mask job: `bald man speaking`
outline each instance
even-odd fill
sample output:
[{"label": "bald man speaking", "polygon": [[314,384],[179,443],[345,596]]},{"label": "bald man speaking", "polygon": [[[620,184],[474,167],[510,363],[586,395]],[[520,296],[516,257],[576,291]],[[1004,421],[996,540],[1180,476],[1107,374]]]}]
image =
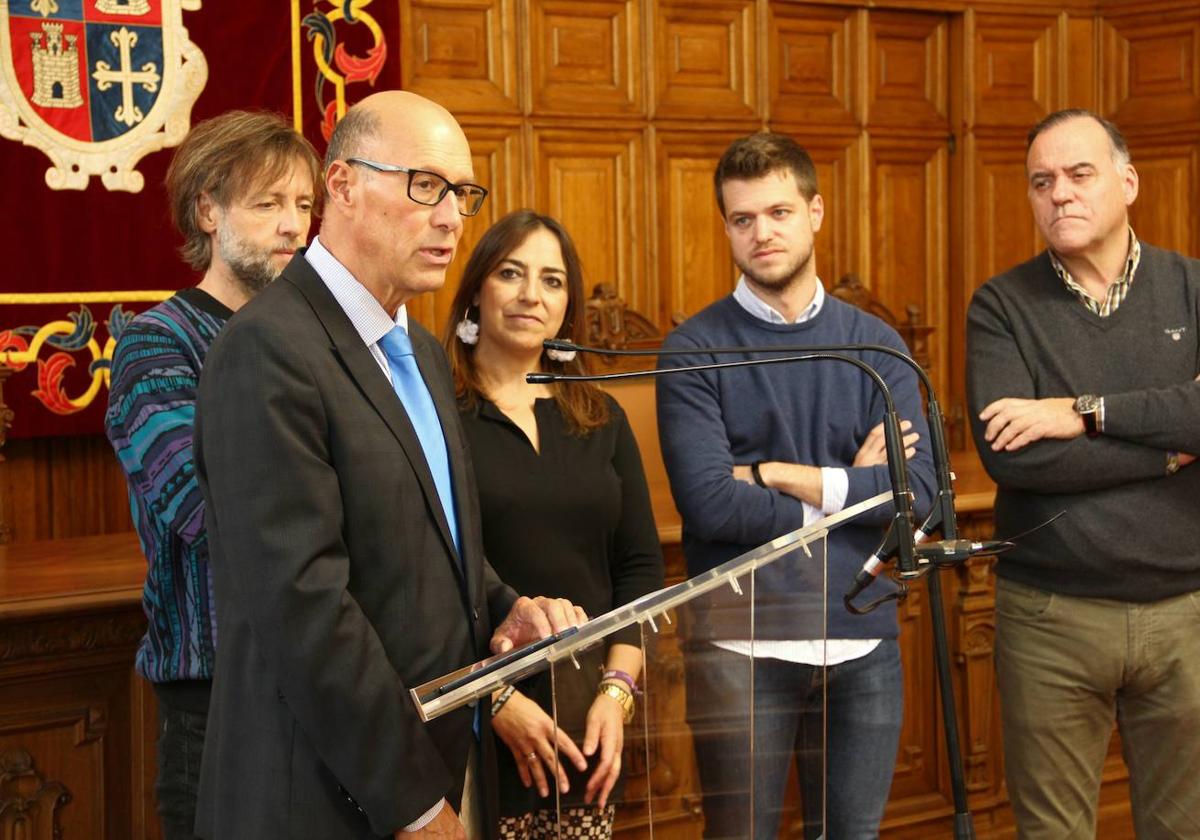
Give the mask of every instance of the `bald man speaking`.
[{"label": "bald man speaking", "polygon": [[353,107],[333,131],[326,160],[324,217],[318,237],[292,260],[279,279],[236,315],[211,349],[200,386],[197,415],[197,469],[208,507],[208,534],[221,637],[201,777],[196,833],[209,840],[464,837],[457,811],[479,806],[462,793],[470,759],[489,745],[487,712],[465,707],[426,725],[420,721],[406,689],[486,656],[578,623],[583,614],[566,601],[521,598],[500,582],[483,557],[473,472],[459,423],[447,362],[435,338],[407,317],[405,304],[416,295],[442,287],[466,217],[478,212],[488,192],[475,183],[468,141],[449,111],[414,94],[395,91],[373,95]]}]

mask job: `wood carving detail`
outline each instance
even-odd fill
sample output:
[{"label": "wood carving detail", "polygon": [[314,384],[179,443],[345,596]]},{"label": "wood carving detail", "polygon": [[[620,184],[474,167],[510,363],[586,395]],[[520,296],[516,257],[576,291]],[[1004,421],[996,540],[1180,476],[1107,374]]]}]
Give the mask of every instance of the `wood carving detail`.
[{"label": "wood carving detail", "polygon": [[[587,345],[609,349],[624,349],[648,343],[657,344],[662,339],[662,334],[651,320],[628,307],[613,285],[606,283],[597,283],[586,305]],[[610,366],[616,363],[617,357],[600,357]]]},{"label": "wood carving detail", "polygon": [[829,292],[835,297],[880,318],[895,328],[907,345],[914,360],[926,370],[930,366],[929,338],[936,328],[922,322],[921,307],[915,304],[907,304],[904,321],[900,319],[872,293],[871,289],[856,274],[845,274]]},{"label": "wood carving detail", "polygon": [[755,49],[754,4],[745,0],[711,0],[704,4],[674,0],[661,0],[657,5],[655,28],[657,35],[657,116],[710,118],[717,110],[727,117],[753,116],[758,112],[757,79],[757,59]]},{"label": "wood carving detail", "polygon": [[974,46],[977,83],[975,94],[975,122],[980,125],[1001,125],[1027,128],[1051,110],[1052,85],[1054,81],[1052,44],[1056,29],[1054,18],[1000,15],[979,15],[976,19]]},{"label": "wood carving detail", "polygon": [[66,624],[60,620],[49,619],[6,627],[0,646],[0,663],[7,665],[20,660],[61,656],[65,654],[88,652],[105,649],[136,648],[146,628],[145,618],[137,613],[124,613],[105,620]]},{"label": "wood carving detail", "polygon": [[1105,62],[1115,70],[1107,81],[1104,106],[1106,114],[1122,125],[1131,125],[1141,121],[1162,122],[1161,113],[1170,112],[1172,123],[1200,118],[1200,27],[1193,9],[1170,14],[1117,19],[1105,24]]},{"label": "wood carving detail", "polygon": [[531,79],[534,109],[542,112],[563,111],[578,115],[583,102],[590,113],[633,114],[643,111],[640,15],[632,0],[595,0],[586,4],[565,0],[531,0],[529,7]]},{"label": "wood carving detail", "polygon": [[837,123],[854,124],[856,120],[854,97],[857,70],[852,60],[854,11],[846,9],[814,10],[811,6],[794,10],[781,6],[771,8],[769,97],[772,120],[797,120],[815,124]]},{"label": "wood carving detail", "polygon": [[455,112],[519,113],[516,62],[516,47],[510,35],[516,21],[515,0],[459,0],[450,8],[444,3],[415,0],[403,6],[402,36],[406,39],[401,53],[404,87],[431,97]]},{"label": "wood carving detail", "polygon": [[946,16],[880,12],[871,16],[869,27],[869,51],[870,73],[868,80],[868,119],[871,124],[894,124],[908,126],[943,126],[948,116],[946,48],[949,24]]},{"label": "wood carving detail", "polygon": [[62,833],[57,822],[57,810],[71,801],[71,794],[61,782],[47,781],[34,768],[33,758],[26,752],[20,749],[7,751],[0,755],[0,840],[60,840]]}]

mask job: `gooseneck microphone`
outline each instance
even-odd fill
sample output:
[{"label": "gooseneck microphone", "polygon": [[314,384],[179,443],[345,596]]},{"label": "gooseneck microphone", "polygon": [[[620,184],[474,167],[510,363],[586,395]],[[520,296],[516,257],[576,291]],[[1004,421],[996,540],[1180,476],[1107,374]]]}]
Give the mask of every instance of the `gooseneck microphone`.
[{"label": "gooseneck microphone", "polygon": [[[609,356],[684,355],[710,354],[715,355],[743,355],[749,353],[876,352],[896,358],[914,371],[926,392],[928,402],[927,415],[930,432],[930,445],[935,467],[937,494],[935,503],[919,529],[911,532],[914,544],[922,544],[940,530],[946,542],[958,538],[953,486],[953,479],[945,431],[945,420],[934,388],[926,371],[906,353],[886,345],[868,344],[749,346],[685,349],[625,350],[585,346],[557,339],[543,341],[544,348]],[[852,599],[869,586],[890,559],[897,556],[901,542],[890,527],[879,547],[867,560],[844,597],[845,604],[851,612],[868,612],[878,606],[878,601],[860,609],[851,604]],[[902,580],[919,577],[929,570],[928,561],[910,569],[897,563],[899,576]]]},{"label": "gooseneck microphone", "polygon": [[[684,366],[602,374],[574,374],[528,373],[525,380],[533,385],[567,381],[607,381],[744,367],[814,361],[834,361],[850,364],[860,369],[872,380],[883,396],[886,408],[883,422],[888,471],[892,489],[894,510],[888,533],[896,534],[894,553],[897,557],[897,566],[902,576],[915,577],[921,575],[913,538],[914,530],[913,498],[908,482],[901,425],[889,387],[877,371],[860,359],[835,352],[800,347],[801,355],[783,356]],[[545,348],[591,352],[586,348],[566,342],[549,340],[542,343]],[[722,349],[715,351],[746,353],[749,348]],[[707,349],[687,351],[690,355],[715,352]],[[661,355],[683,355],[678,351],[662,350]],[[648,352],[636,355],[654,355]],[[781,348],[771,348],[777,353]]]},{"label": "gooseneck microphone", "polygon": [[[958,539],[953,489],[944,417],[928,374],[907,354],[886,345],[865,344],[679,349],[660,349],[655,351],[623,350],[587,347],[559,340],[544,341],[544,347],[613,356],[775,353],[798,353],[817,358],[836,357],[852,363],[857,360],[840,354],[848,352],[876,352],[894,357],[914,370],[927,393],[930,442],[937,480],[937,499],[921,528],[914,531],[907,477],[902,463],[904,450],[899,420],[885,383],[875,370],[860,362],[883,392],[889,409],[885,421],[885,442],[897,513],[889,525],[880,546],[866,562],[843,598],[847,610],[861,616],[889,600],[903,598],[907,588],[905,581],[936,567],[953,565],[977,554],[997,553],[1012,547],[1010,542],[974,543]],[[939,579],[936,573],[928,577],[938,679],[955,808],[954,831],[955,840],[971,840],[975,837],[968,806],[955,711],[955,704]],[[868,587],[891,557],[896,555],[900,589],[859,608],[852,600]],[[726,365],[702,365],[691,369],[703,369],[771,361],[774,357],[764,360],[745,361]],[[936,544],[926,542],[939,528],[944,539]],[[594,378],[623,378],[619,375],[602,375]],[[555,381],[547,378],[529,381]]]}]

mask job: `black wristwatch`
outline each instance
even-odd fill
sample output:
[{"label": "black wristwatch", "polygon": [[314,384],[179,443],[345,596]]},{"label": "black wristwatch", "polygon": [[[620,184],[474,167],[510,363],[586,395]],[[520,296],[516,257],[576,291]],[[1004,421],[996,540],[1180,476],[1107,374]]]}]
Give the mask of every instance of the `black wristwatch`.
[{"label": "black wristwatch", "polygon": [[1088,394],[1077,397],[1074,403],[1074,409],[1080,416],[1083,421],[1086,434],[1090,437],[1097,437],[1101,432],[1100,418],[1103,408],[1103,398]]}]

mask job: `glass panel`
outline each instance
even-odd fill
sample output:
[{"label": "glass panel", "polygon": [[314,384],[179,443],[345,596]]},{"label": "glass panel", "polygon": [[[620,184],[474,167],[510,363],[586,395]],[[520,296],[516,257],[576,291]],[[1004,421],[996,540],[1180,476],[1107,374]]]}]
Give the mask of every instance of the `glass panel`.
[{"label": "glass panel", "polygon": [[[808,544],[809,555],[800,543],[774,553],[770,560],[739,574],[727,574],[722,585],[694,597],[667,614],[671,620],[642,623],[646,665],[635,720],[626,730],[624,791],[617,810],[618,828],[692,837],[696,813],[704,815],[704,837],[759,838],[800,835],[801,802],[785,789],[796,743],[808,778],[816,782],[810,796],[809,825],[815,836],[823,830],[824,710],[817,702],[805,715],[790,715],[785,721],[766,704],[798,693],[760,690],[773,682],[761,634],[772,622],[787,621],[772,634],[811,643],[809,652],[823,651],[826,619],[825,544],[823,535]],[[784,737],[780,727],[799,718],[807,724],[801,738]],[[795,584],[784,598],[763,587],[782,578]],[[818,665],[808,672],[819,699],[824,669]]]},{"label": "glass panel", "polygon": [[[617,830],[666,831],[674,837],[692,835],[697,813],[706,820],[705,836],[773,840],[778,836],[818,836],[824,831],[826,791],[825,637],[828,615],[825,543],[827,529],[889,500],[882,494],[775,540],[710,571],[632,602],[561,636],[474,665],[412,689],[413,699],[427,721],[512,683],[550,708],[549,737],[561,745],[557,761],[567,761],[586,746],[589,713],[596,704],[604,666],[615,643],[633,645],[643,661],[633,722],[621,728],[623,776],[609,799],[617,804]],[[582,774],[569,773],[567,793],[552,785],[543,799],[535,793],[531,803],[549,809],[558,822],[559,836],[580,836],[562,822],[596,770],[600,755],[593,754]],[[555,771],[554,759],[548,757],[547,776]],[[787,783],[790,773],[800,780],[798,787]],[[507,761],[532,760],[507,753]]]}]

